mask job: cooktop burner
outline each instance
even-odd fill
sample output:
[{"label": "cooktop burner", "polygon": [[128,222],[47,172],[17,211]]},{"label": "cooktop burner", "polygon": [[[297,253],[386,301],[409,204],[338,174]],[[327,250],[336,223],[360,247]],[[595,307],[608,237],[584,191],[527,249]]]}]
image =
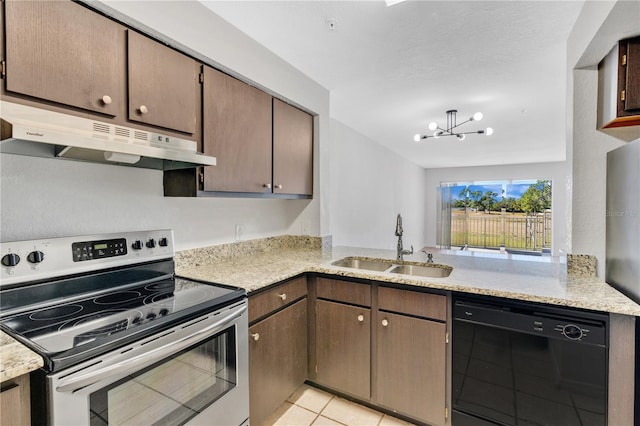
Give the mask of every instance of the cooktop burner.
[{"label": "cooktop burner", "polygon": [[93,303],[97,305],[103,305],[120,304],[129,302],[133,301],[141,296],[141,293],[137,291],[121,291],[98,297],[93,299]]},{"label": "cooktop burner", "polygon": [[70,304],[68,305],[58,306],[34,312],[29,315],[29,319],[36,321],[46,320],[48,321],[56,319],[65,318],[73,315],[78,313],[83,310],[83,306],[76,304]]}]

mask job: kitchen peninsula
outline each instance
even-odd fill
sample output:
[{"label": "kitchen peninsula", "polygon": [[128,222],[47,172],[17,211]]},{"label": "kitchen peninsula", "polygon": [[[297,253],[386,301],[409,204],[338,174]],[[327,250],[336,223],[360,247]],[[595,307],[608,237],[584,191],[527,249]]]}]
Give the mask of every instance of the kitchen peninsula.
[{"label": "kitchen peninsula", "polygon": [[[320,238],[286,236],[184,251],[176,255],[176,274],[189,278],[243,287],[251,294],[288,279],[306,273],[330,274],[342,277],[375,280],[401,285],[488,295],[626,315],[640,316],[640,306],[596,277],[576,275],[564,276],[562,269],[567,267],[556,259],[544,258],[530,261],[520,260],[523,256],[490,256],[469,252],[462,255],[450,254],[434,254],[435,262],[454,267],[451,276],[444,278],[426,278],[334,266],[330,263],[346,257],[357,256],[384,259],[395,259],[395,251],[349,247],[338,247],[322,250]],[[427,256],[421,253],[406,258],[410,261],[426,262]],[[244,251],[249,246],[250,252]]]},{"label": "kitchen peninsula", "polygon": [[[250,375],[254,383],[269,383],[272,402],[265,402],[265,390],[252,388],[252,393],[260,395],[251,399],[251,416],[258,425],[299,385],[306,380],[335,393],[395,414],[413,422],[450,425],[452,358],[449,342],[452,322],[452,296],[462,294],[474,294],[502,300],[532,302],[539,305],[608,313],[609,323],[609,380],[608,424],[625,424],[633,414],[633,397],[620,398],[623,392],[633,396],[633,350],[635,317],[640,315],[640,306],[594,276],[567,274],[565,262],[546,257],[524,257],[473,253],[435,253],[433,266],[444,264],[454,268],[447,278],[429,278],[335,266],[334,262],[349,257],[384,260],[392,264],[415,264],[427,261],[427,255],[422,253],[407,257],[407,261],[397,261],[393,251],[346,247],[322,248],[321,238],[288,236],[249,241],[181,252],[176,256],[177,273],[188,278],[244,287],[249,293]],[[393,402],[384,401],[383,389],[393,381],[403,380],[396,388],[400,401],[430,391],[419,383],[417,388],[407,385],[407,380],[434,383],[433,378],[420,376],[415,372],[429,369],[414,367],[405,379],[385,376],[380,364],[390,356],[395,370],[399,368],[392,355],[381,352],[380,335],[376,330],[381,320],[383,328],[387,318],[418,321],[403,327],[407,337],[416,332],[431,333],[421,325],[434,325],[441,328],[434,336],[442,335],[441,362],[442,386],[445,408],[437,407],[426,413],[409,412]],[[418,350],[404,353],[396,362],[408,363],[415,358],[427,364],[432,343]],[[304,370],[285,378],[293,364]],[[357,319],[354,329],[345,328],[352,317]],[[422,407],[419,398],[408,402],[413,407]],[[337,347],[323,349],[337,341]],[[334,364],[350,364],[342,369]],[[407,350],[404,340],[397,343]],[[323,366],[335,371],[323,372]]]}]

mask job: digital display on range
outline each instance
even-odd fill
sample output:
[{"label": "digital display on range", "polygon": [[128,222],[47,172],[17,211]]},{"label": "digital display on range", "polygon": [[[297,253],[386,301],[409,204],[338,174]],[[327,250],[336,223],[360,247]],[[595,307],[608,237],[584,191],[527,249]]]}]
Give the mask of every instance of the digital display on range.
[{"label": "digital display on range", "polygon": [[127,246],[126,239],[120,238],[121,239],[116,239],[96,241],[78,242],[72,244],[72,253],[74,262],[88,261],[91,260],[119,256],[127,255]]}]

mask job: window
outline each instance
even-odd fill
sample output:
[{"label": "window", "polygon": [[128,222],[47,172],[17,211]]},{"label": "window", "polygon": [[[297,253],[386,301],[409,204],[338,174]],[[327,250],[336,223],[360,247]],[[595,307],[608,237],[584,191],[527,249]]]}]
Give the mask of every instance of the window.
[{"label": "window", "polygon": [[513,253],[534,254],[550,254],[551,249],[552,209],[551,179],[537,180],[456,182],[452,183],[442,183],[438,190],[439,215],[437,241],[442,248],[496,250]]}]

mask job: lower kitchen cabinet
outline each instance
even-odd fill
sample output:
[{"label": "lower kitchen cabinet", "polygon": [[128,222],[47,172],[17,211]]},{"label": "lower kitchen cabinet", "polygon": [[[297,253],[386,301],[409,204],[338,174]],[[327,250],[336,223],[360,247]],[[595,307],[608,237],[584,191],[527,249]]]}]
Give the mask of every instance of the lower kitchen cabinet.
[{"label": "lower kitchen cabinet", "polygon": [[317,276],[315,283],[315,291],[310,291],[311,300],[315,300],[315,309],[311,318],[314,323],[315,340],[311,345],[314,350],[316,369],[310,373],[311,380],[320,385],[425,424],[439,426],[447,424],[447,319],[448,301],[445,295],[383,286],[375,282],[370,284]]},{"label": "lower kitchen cabinet", "polygon": [[377,356],[376,369],[377,376],[376,385],[376,400],[377,404],[433,425],[445,424],[446,348],[446,325],[443,323],[385,312],[379,312],[377,318],[376,330],[377,336],[376,352]]},{"label": "lower kitchen cabinet", "polygon": [[[250,422],[252,426],[263,425],[265,421],[291,393],[305,381],[307,374],[307,297],[304,298],[252,325],[249,329],[249,369],[250,391]],[[251,311],[251,297],[249,301]]]},{"label": "lower kitchen cabinet", "polygon": [[319,384],[368,400],[370,397],[370,373],[371,309],[322,300],[316,300],[316,307],[316,380]]},{"label": "lower kitchen cabinet", "polygon": [[30,384],[29,373],[6,381],[0,385],[0,425],[27,425],[31,424],[30,417]]}]

